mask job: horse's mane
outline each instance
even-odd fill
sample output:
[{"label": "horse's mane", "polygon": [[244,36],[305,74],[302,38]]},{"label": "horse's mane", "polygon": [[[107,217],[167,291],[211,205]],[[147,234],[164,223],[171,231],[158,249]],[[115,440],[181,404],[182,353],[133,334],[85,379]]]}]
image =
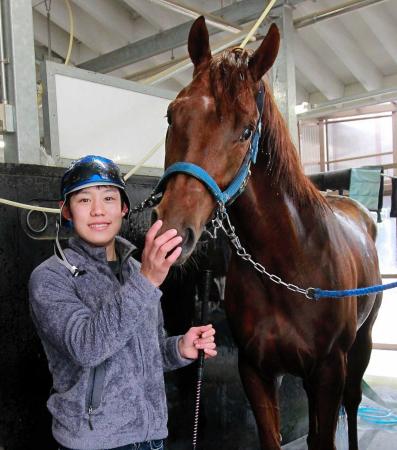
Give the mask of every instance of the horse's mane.
[{"label": "horse's mane", "polygon": [[[327,202],[321,194],[305,175],[295,147],[292,141],[284,119],[277,106],[267,82],[263,80],[265,90],[262,123],[263,128],[258,159],[266,162],[262,165],[271,177],[273,184],[279,186],[280,190],[287,192],[294,202],[300,205],[319,205],[322,209]],[[227,50],[212,58],[210,65],[210,81],[213,95],[217,105],[223,104],[225,109],[238,108],[244,109],[244,102],[248,96],[257,95],[251,91],[254,84],[248,68],[248,63],[252,51],[237,48]]]}]

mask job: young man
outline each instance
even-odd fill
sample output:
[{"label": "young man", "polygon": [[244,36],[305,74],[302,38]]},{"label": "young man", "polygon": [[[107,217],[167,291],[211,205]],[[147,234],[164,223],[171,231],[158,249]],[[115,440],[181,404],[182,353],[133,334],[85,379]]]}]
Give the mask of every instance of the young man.
[{"label": "young man", "polygon": [[72,223],[76,236],[69,240],[69,247],[63,251],[58,244],[58,252],[35,269],[29,283],[30,300],[32,317],[44,347],[53,379],[53,391],[46,405],[53,416],[53,435],[61,449],[95,450],[122,449],[161,450],[167,433],[167,412],[163,372],[184,366],[197,358],[199,349],[203,349],[208,358],[216,355],[213,325],[193,327],[183,336],[165,337],[160,303],[161,291],[157,289],[180,254],[181,237],[172,229],[160,235],[161,221],[154,223],[147,233],[141,265],[130,256],[134,248],[129,242],[118,236],[123,217],[127,216],[130,204],[119,168],[112,161],[102,157],[88,156],[73,163],[63,176],[61,189],[62,193],[61,216]]}]

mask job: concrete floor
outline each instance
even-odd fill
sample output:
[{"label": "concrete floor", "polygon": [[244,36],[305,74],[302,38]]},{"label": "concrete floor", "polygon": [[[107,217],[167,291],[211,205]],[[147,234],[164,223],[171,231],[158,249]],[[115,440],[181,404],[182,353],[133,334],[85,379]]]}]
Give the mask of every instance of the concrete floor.
[{"label": "concrete floor", "polygon": [[[393,419],[397,419],[397,351],[385,350],[373,350],[370,362],[365,375],[364,380],[371,388],[364,388],[364,394],[361,407],[380,408],[379,414],[393,413]],[[385,207],[382,213],[383,220],[378,226],[378,234],[377,245],[381,270],[381,274],[396,274],[396,279],[384,278],[384,284],[397,280],[397,258],[396,219],[389,217],[390,198],[384,197]],[[389,425],[370,423],[364,416],[364,409],[358,422],[359,450],[397,450],[397,424]],[[384,292],[383,301],[381,309],[373,330],[373,342],[383,344],[397,344],[396,320],[397,316],[397,290],[393,289]],[[281,447],[285,450],[307,450],[306,436]],[[347,430],[342,427],[342,431],[338,432],[336,442],[337,450],[348,450],[347,439]],[[374,397],[374,391],[378,398]]]}]

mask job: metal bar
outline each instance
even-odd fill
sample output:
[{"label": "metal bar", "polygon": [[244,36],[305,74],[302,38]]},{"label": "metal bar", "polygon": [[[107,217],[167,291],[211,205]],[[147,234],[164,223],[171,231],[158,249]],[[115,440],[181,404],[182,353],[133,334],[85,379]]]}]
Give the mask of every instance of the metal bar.
[{"label": "metal bar", "polygon": [[298,119],[301,120],[324,118],[328,115],[343,111],[344,110],[349,110],[362,106],[366,106],[381,102],[394,101],[397,99],[397,88],[386,88],[367,92],[362,94],[354,95],[318,104],[316,108],[311,109],[306,112],[298,114]]},{"label": "metal bar", "polygon": [[[160,71],[149,77],[141,81],[142,83],[150,85],[154,85],[159,83],[170,78],[175,75],[185,70],[193,65],[191,58],[187,56],[179,62],[171,66],[164,70]],[[245,35],[246,31],[244,31],[236,35],[230,36],[225,40],[218,44],[212,48],[212,53],[213,55],[239,42],[244,35]]]},{"label": "metal bar", "polygon": [[386,112],[388,113],[377,113],[365,115],[365,117],[360,117],[344,118],[330,119],[326,119],[327,123],[330,124],[346,122],[358,121],[374,119],[380,118],[391,117],[393,113],[389,112]]},{"label": "metal bar", "polygon": [[329,164],[334,163],[340,162],[351,161],[373,157],[389,155],[393,154],[393,152],[384,152],[382,153],[377,153],[348,158],[344,158],[335,160],[329,160],[328,162]]},{"label": "metal bar", "polygon": [[8,103],[7,90],[7,86],[5,70],[5,59],[4,48],[3,25],[3,2],[4,1],[0,0],[0,71],[1,93],[1,103]]},{"label": "metal bar", "polygon": [[228,31],[234,33],[238,33],[242,30],[233,24],[222,19],[222,18],[207,12],[185,5],[174,0],[151,0],[152,2],[157,4],[167,9],[172,11],[195,19],[202,15],[206,17],[206,22],[211,25],[224,31]]},{"label": "metal bar", "polygon": [[382,166],[385,170],[388,169],[393,169],[397,168],[397,164],[396,163],[392,163],[390,164],[382,164]]},{"label": "metal bar", "polygon": [[299,140],[297,126],[297,118],[295,110],[296,102],[296,81],[294,55],[293,43],[294,39],[294,33],[292,16],[293,11],[290,5],[284,5],[280,12],[280,16],[277,22],[282,38],[278,55],[270,72],[270,85],[279,109],[285,120],[292,138],[294,145],[297,146]]},{"label": "metal bar", "polygon": [[[187,41],[190,28],[193,22],[189,21],[180,25],[157,34],[140,40],[92,59],[81,64],[78,67],[96,72],[106,73],[117,69],[165,52],[187,44]],[[213,15],[219,16],[227,21],[242,25],[249,21],[256,19],[263,9],[263,0],[244,0],[212,12]],[[221,31],[209,26],[209,34],[212,35]],[[292,7],[304,0],[290,0],[289,3]],[[273,10],[282,6],[284,2],[279,0]]]},{"label": "metal bar", "polygon": [[[393,112],[392,115],[392,133],[393,153],[393,163],[397,165],[397,112]],[[397,168],[394,168],[393,173],[394,176],[397,176]]]},{"label": "metal bar", "polygon": [[48,46],[48,59],[52,60],[51,59],[52,57],[52,53],[51,34],[51,20],[50,11],[48,11],[47,14],[47,28]]},{"label": "metal bar", "polygon": [[319,138],[320,150],[319,148],[320,154],[320,171],[324,172],[325,170],[325,165],[327,150],[326,152],[327,140],[326,135],[327,131],[325,121],[321,120],[318,125],[319,127]]},{"label": "metal bar", "polygon": [[362,8],[386,1],[387,0],[354,0],[334,7],[296,19],[294,21],[294,25],[296,29],[302,28],[310,25],[315,24],[321,21],[330,19],[356,10]]},{"label": "metal bar", "polygon": [[372,346],[373,349],[382,350],[397,351],[397,344],[376,343],[375,343],[373,343]]}]

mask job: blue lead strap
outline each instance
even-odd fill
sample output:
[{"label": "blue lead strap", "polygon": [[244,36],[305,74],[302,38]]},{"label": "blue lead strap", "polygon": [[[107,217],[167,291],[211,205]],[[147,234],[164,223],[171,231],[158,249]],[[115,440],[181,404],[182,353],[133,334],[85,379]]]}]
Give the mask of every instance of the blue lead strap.
[{"label": "blue lead strap", "polygon": [[388,284],[380,285],[376,285],[364,288],[353,289],[349,290],[324,290],[317,288],[314,289],[313,298],[317,300],[321,298],[329,297],[332,298],[344,297],[357,296],[362,296],[367,294],[379,292],[397,287],[397,282],[393,282]]}]

